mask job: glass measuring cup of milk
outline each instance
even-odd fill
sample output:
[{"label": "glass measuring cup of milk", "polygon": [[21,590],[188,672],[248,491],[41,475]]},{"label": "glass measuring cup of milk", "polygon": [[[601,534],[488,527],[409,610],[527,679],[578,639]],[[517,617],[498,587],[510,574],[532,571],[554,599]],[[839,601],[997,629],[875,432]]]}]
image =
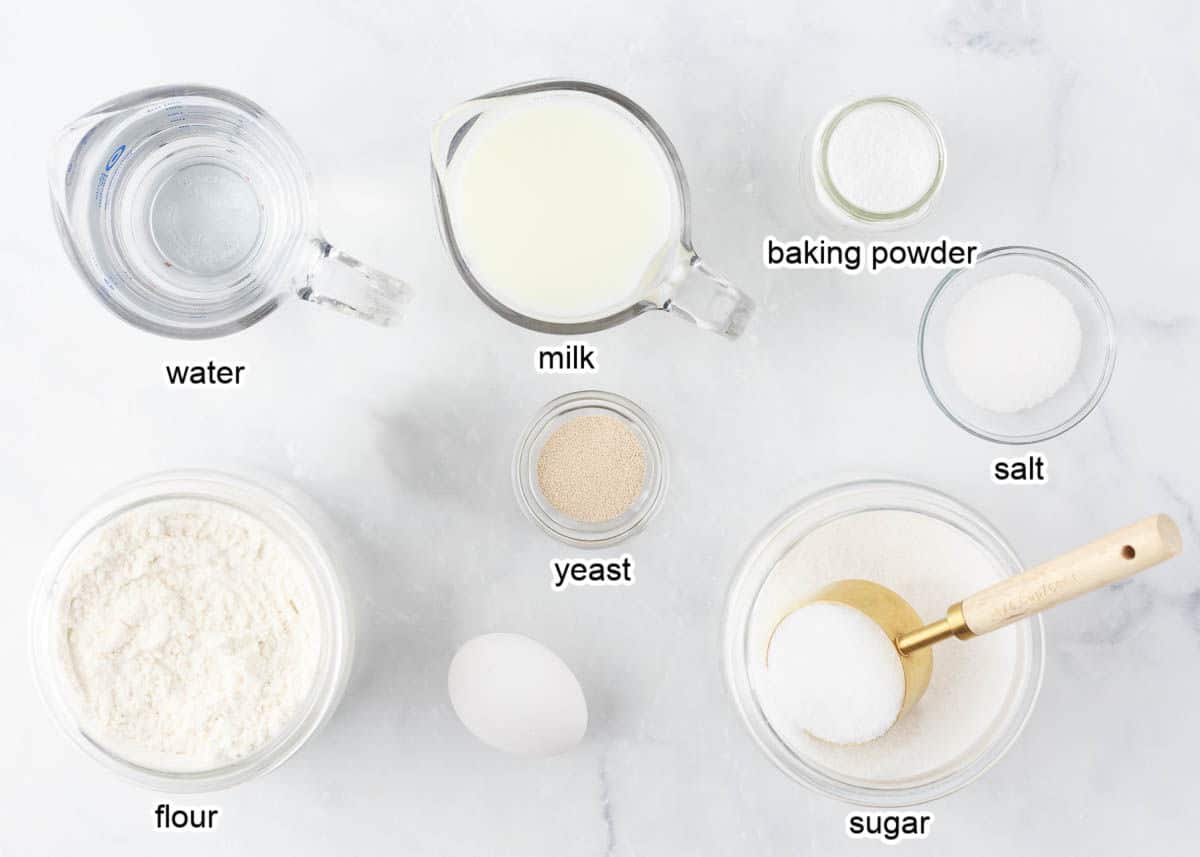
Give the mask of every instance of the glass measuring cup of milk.
[{"label": "glass measuring cup of milk", "polygon": [[162,335],[194,339],[221,336],[245,328],[267,315],[289,294],[383,325],[395,319],[410,295],[407,286],[330,246],[318,229],[308,173],[301,154],[282,127],[254,103],[231,92],[206,86],[148,88],[103,104],[64,129],[51,151],[50,178],[54,211],[64,245],[81,274],[112,312],[134,325]]},{"label": "glass measuring cup of milk", "polygon": [[439,120],[432,133],[434,184],[443,237],[462,278],[490,308],[514,323],[543,332],[570,334],[606,329],[650,310],[670,310],[703,328],[734,337],[742,332],[753,308],[750,299],[709,271],[691,246],[687,184],[678,155],[662,129],[642,108],[618,92],[594,84],[563,79],[515,85],[460,104]]}]

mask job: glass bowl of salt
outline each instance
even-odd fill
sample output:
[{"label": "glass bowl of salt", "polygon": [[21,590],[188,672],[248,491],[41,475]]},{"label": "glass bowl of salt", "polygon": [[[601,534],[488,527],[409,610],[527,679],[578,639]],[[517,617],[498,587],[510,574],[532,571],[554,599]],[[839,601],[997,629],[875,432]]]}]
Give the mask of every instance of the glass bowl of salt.
[{"label": "glass bowl of salt", "polygon": [[1053,438],[1081,422],[1098,404],[1108,386],[1116,360],[1115,328],[1110,307],[1091,277],[1077,265],[1057,254],[1031,247],[1011,246],[984,251],[974,266],[950,272],[933,291],[921,321],[918,340],[919,365],[927,388],[937,406],[954,422],[976,436],[999,443],[1030,444]]}]

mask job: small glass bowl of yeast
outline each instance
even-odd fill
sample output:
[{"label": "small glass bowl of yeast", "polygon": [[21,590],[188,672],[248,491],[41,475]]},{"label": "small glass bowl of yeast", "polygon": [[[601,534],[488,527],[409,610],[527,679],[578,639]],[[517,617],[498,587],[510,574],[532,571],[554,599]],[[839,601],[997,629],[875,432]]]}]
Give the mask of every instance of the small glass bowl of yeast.
[{"label": "small glass bowl of yeast", "polygon": [[[585,390],[568,394],[550,401],[536,416],[519,440],[513,459],[512,480],[518,503],[524,513],[546,533],[570,545],[587,548],[601,548],[620,542],[643,529],[661,507],[669,483],[666,449],[659,431],[648,414],[632,401],[613,393],[595,390]],[[644,469],[640,487],[630,491],[615,515],[598,520],[585,520],[567,513],[548,498],[538,471],[547,445],[556,432],[581,417],[606,417],[617,422],[615,427],[639,446]]]}]

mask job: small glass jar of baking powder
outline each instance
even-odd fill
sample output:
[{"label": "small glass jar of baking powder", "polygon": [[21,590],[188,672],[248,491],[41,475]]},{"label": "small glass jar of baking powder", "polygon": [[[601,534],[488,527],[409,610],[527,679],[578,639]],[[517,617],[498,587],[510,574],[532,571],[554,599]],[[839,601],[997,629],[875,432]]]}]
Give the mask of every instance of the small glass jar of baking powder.
[{"label": "small glass jar of baking powder", "polygon": [[858,100],[830,112],[814,131],[808,165],[806,171],[819,212],[840,225],[878,231],[896,229],[915,224],[927,215],[940,192],[946,172],[947,154],[944,139],[936,123],[922,108],[908,100],[891,96],[878,96]]}]

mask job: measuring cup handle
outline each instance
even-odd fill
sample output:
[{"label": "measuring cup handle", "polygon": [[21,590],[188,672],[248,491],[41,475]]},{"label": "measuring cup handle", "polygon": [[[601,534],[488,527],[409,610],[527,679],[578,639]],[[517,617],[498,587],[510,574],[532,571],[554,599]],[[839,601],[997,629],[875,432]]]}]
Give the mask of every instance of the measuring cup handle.
[{"label": "measuring cup handle", "polygon": [[320,259],[297,289],[297,294],[303,299],[376,324],[386,326],[398,320],[413,294],[406,283],[369,266],[333,247],[322,239],[315,239],[315,245]]},{"label": "measuring cup handle", "polygon": [[745,328],[753,311],[753,301],[723,279],[712,273],[695,253],[691,251],[669,275],[667,285],[669,292],[664,308],[681,316],[701,328],[719,333],[732,338],[739,336]]},{"label": "measuring cup handle", "polygon": [[1160,514],[1115,531],[1099,539],[964,599],[961,604],[962,616],[972,634],[983,634],[1143,571],[1178,554],[1183,549],[1180,529],[1168,515]]}]

